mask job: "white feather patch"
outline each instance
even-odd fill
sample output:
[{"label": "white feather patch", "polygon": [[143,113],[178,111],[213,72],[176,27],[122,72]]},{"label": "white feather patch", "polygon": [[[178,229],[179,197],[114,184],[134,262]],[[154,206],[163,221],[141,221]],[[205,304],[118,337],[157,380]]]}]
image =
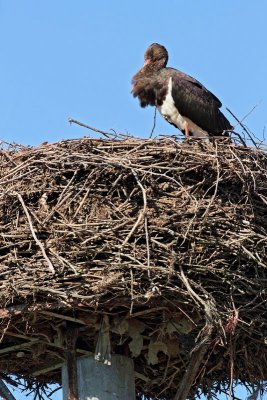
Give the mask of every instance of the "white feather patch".
[{"label": "white feather patch", "polygon": [[166,97],[162,105],[157,107],[162,116],[168,121],[175,125],[179,130],[185,130],[186,123],[188,123],[189,130],[193,137],[209,137],[208,133],[199,127],[188,118],[181,115],[175,105],[172,95],[172,77],[170,77],[168,84],[168,89]]}]

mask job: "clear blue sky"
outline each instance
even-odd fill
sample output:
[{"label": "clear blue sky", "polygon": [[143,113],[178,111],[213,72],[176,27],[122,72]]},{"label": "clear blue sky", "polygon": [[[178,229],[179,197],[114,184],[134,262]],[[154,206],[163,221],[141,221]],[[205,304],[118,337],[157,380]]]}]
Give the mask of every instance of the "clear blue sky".
[{"label": "clear blue sky", "polygon": [[[158,42],[166,46],[170,54],[169,64],[197,78],[220,98],[224,106],[228,107],[241,119],[261,100],[261,103],[245,122],[260,137],[267,121],[267,51],[266,40],[267,0],[225,0],[221,1],[209,0],[138,0],[132,1],[112,0],[48,0],[44,1],[28,0],[0,0],[0,111],[0,139],[27,144],[38,144],[44,141],[51,141],[87,135],[89,131],[66,123],[69,116],[104,130],[112,129],[137,135],[148,136],[153,124],[153,108],[140,109],[137,99],[132,98],[130,92],[130,79],[143,63],[143,54],[149,43]],[[178,131],[158,116],[156,134],[174,133]]]},{"label": "clear blue sky", "polygon": [[[168,47],[170,58],[169,64],[197,78],[241,119],[261,100],[261,103],[245,122],[258,137],[262,137],[267,120],[267,48],[266,44],[267,0],[233,0],[134,0],[78,0],[0,0],[0,139],[25,144],[36,145],[45,141],[54,141],[86,135],[90,132],[75,125],[69,126],[67,119],[72,117],[103,130],[115,129],[120,132],[128,132],[135,135],[148,136],[153,124],[153,109],[140,109],[137,99],[132,99],[130,79],[143,64],[143,54],[149,43],[158,42]],[[178,132],[158,115],[155,134],[172,134]]]}]

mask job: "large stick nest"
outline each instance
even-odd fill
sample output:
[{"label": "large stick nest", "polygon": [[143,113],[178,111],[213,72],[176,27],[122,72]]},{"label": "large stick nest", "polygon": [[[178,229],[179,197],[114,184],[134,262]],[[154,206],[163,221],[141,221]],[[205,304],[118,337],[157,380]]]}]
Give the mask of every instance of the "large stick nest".
[{"label": "large stick nest", "polygon": [[[267,289],[267,182],[266,177],[267,157],[264,149],[252,149],[218,141],[212,144],[182,143],[171,137],[159,139],[96,139],[86,138],[42,145],[36,148],[3,145],[0,154],[0,197],[1,319],[0,370],[5,374],[15,374],[37,382],[60,382],[60,369],[68,352],[67,331],[78,328],[77,355],[94,354],[99,338],[110,338],[111,352],[134,357],[137,392],[159,399],[172,399],[194,356],[199,364],[190,393],[219,391],[236,379],[255,385],[267,378],[267,315],[266,311]],[[109,350],[106,355],[100,353],[99,358],[109,359]]]}]

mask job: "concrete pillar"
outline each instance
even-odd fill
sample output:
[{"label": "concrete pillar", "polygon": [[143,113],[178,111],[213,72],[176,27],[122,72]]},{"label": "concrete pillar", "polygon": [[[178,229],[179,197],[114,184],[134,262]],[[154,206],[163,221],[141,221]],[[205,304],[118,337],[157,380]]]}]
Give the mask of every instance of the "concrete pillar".
[{"label": "concrete pillar", "polygon": [[[111,359],[111,365],[106,365],[95,361],[94,357],[82,357],[77,359],[77,376],[78,400],[135,400],[134,368],[132,359],[119,355],[113,355]],[[63,400],[68,400],[68,378],[67,367],[63,365],[62,372]]]}]

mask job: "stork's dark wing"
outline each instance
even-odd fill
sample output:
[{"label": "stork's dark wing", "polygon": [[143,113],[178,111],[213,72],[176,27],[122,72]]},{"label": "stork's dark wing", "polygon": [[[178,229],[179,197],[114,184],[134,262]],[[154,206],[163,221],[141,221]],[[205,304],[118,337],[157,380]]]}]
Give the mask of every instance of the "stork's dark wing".
[{"label": "stork's dark wing", "polygon": [[220,100],[203,86],[202,84],[193,78],[177,70],[170,68],[166,68],[172,77],[172,94],[175,104],[181,115],[188,118],[198,126],[212,135],[220,135],[225,130],[230,130],[232,127],[227,119],[220,110],[221,104]]}]

